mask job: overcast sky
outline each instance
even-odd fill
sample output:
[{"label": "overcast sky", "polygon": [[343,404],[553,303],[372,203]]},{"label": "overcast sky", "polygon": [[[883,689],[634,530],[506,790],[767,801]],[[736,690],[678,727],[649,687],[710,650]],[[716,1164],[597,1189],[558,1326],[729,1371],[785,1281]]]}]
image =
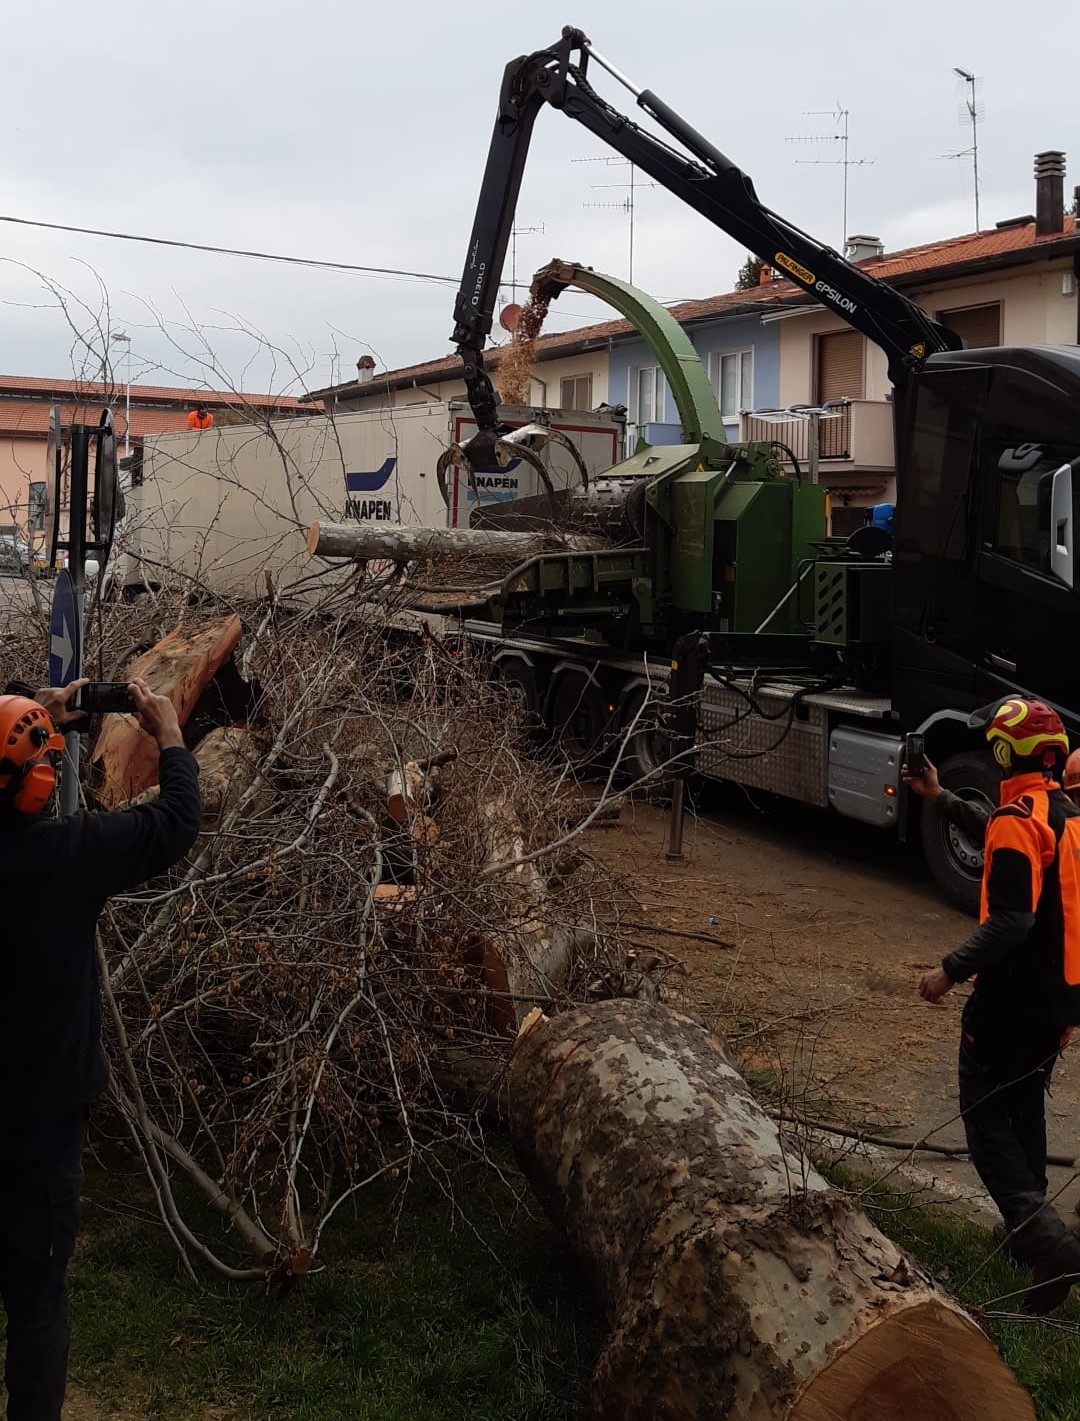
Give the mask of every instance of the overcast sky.
[{"label": "overcast sky", "polygon": [[[850,169],[849,232],[878,233],[890,249],[973,230],[971,160],[940,157],[968,146],[954,64],[981,76],[980,166],[983,226],[1033,210],[1032,154],[1047,147],[1068,150],[1067,193],[1080,181],[1080,123],[1075,95],[1080,13],[1076,0],[913,0],[885,6],[841,0],[774,0],[767,6],[688,0],[651,4],[587,0],[512,5],[484,0],[386,5],[328,0],[312,9],[283,0],[96,0],[94,6],[64,2],[6,7],[0,207],[4,215],[457,277],[462,265],[504,63],[553,42],[568,21],[586,30],[600,53],[666,100],[752,176],[763,200],[813,234],[840,244],[842,168],[795,161],[840,158],[839,142],[789,142],[790,136],[835,133],[833,119],[806,111],[850,109],[851,158],[873,161]],[[382,368],[440,356],[449,349],[454,286],[427,282],[391,281],[0,224],[0,373],[61,377],[100,374],[100,338],[86,354],[52,292],[27,267],[84,304],[72,317],[80,331],[99,323],[106,292],[112,328],[130,332],[134,377],[156,382],[297,391],[351,376],[358,356],[370,352]],[[586,205],[621,200],[626,168],[592,161],[608,152],[583,129],[550,109],[540,114],[517,224],[546,230],[518,238],[519,280],[554,254],[626,276],[627,215]],[[662,189],[642,189],[636,207],[635,283],[664,301],[730,290],[744,252]],[[549,331],[603,316],[587,298],[567,292],[549,319]],[[633,98],[599,73],[596,86],[624,111]],[[205,369],[206,349],[225,367],[221,378]],[[271,357],[251,330],[289,355]]]}]

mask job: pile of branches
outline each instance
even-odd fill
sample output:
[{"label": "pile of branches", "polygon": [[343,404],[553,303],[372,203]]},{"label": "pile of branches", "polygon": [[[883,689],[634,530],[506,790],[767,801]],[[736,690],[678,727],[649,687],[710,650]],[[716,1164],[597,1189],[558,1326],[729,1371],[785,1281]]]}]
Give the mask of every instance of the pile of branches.
[{"label": "pile of branches", "polygon": [[[596,924],[611,893],[610,879],[575,840],[582,809],[577,790],[529,754],[514,707],[474,669],[437,640],[394,636],[392,613],[327,603],[292,612],[271,604],[241,608],[245,633],[229,676],[210,683],[189,723],[189,740],[217,724],[238,721],[225,790],[217,787],[212,820],[187,860],[164,879],[110,903],[102,919],[98,950],[114,1103],[145,1166],[165,1223],[190,1268],[196,1258],[233,1278],[260,1278],[308,1271],[342,1203],[381,1176],[402,1177],[428,1162],[442,1166],[448,1150],[484,1150],[483,1115],[461,1085],[504,1063],[515,1024],[536,998],[563,1004],[621,981],[626,952]],[[179,623],[194,624],[205,614],[164,595],[92,617],[94,675],[123,680],[134,656]],[[8,635],[4,669],[26,676],[33,652]],[[414,785],[417,800],[396,818],[388,812],[387,785]],[[568,949],[565,972],[549,972],[544,954],[554,941]],[[541,965],[525,978],[512,965],[525,957]],[[83,786],[92,807],[95,785],[91,768]]]}]

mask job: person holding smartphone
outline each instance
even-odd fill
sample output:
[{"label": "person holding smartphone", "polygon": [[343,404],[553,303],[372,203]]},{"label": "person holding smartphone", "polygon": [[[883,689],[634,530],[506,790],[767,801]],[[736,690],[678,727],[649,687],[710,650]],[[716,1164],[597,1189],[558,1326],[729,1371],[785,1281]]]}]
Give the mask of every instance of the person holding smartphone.
[{"label": "person holding smartphone", "polygon": [[86,719],[73,705],[85,681],[24,695],[0,695],[0,883],[5,903],[5,928],[0,954],[0,1296],[7,1314],[6,1377],[9,1421],[60,1421],[66,1383],[67,1357],[66,1272],[75,1241],[82,1176],[81,1157],[88,1108],[106,1086],[107,1066],[102,1049],[95,939],[98,918],[108,899],[164,872],[191,849],[199,833],[200,805],[197,762],[185,746],[174,706],[138,678],[128,685],[133,714],[160,751],[160,797],[155,803],[107,813],[81,812],[61,819],[50,814],[64,742],[61,731]]}]

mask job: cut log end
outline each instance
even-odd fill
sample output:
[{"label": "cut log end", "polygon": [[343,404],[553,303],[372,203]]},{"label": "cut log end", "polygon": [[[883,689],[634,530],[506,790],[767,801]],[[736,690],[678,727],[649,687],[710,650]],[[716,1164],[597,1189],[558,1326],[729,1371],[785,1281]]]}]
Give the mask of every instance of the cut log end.
[{"label": "cut log end", "polygon": [[939,1299],[930,1299],[896,1313],[864,1334],[813,1379],[788,1413],[792,1421],[936,1421],[1032,1421],[1032,1399],[1003,1365],[993,1345],[973,1322]]},{"label": "cut log end", "polygon": [[308,553],[314,555],[318,547],[321,532],[319,522],[313,522],[310,527],[307,536],[306,545]]}]

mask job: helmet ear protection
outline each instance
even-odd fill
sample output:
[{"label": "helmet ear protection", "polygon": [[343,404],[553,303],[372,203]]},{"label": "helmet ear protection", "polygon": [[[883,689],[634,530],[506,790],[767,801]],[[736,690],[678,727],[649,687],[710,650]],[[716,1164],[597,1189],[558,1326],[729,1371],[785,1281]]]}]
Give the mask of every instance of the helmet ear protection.
[{"label": "helmet ear protection", "polygon": [[55,757],[64,750],[64,737],[57,731],[47,711],[33,700],[20,696],[8,695],[0,698],[0,804],[28,815],[38,814],[46,807],[55,789],[57,776]]}]

